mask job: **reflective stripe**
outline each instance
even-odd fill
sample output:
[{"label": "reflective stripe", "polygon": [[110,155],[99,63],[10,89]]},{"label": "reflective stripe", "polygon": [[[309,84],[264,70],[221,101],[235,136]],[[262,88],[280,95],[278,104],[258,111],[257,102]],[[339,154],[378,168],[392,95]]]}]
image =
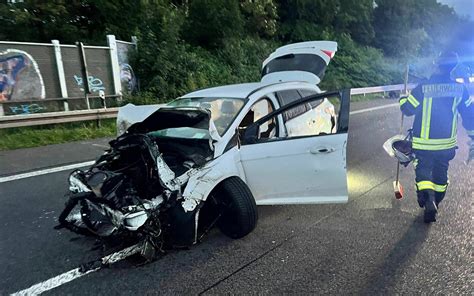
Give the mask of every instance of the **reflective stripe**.
[{"label": "reflective stripe", "polygon": [[407,98],[404,98],[400,99],[399,104],[400,102],[400,106],[404,105],[408,100]]},{"label": "reflective stripe", "polygon": [[420,103],[419,102],[414,96],[410,94],[407,98],[407,99],[415,108],[419,106]]},{"label": "reflective stripe", "polygon": [[467,130],[467,135],[470,136],[474,136],[474,130]]},{"label": "reflective stripe", "polygon": [[441,139],[424,139],[416,137],[413,137],[413,143],[428,144],[428,145],[433,144],[449,144],[457,142],[455,137],[451,138]]},{"label": "reflective stripe", "polygon": [[434,188],[433,190],[437,192],[446,192],[448,186],[447,184],[445,185],[441,185],[433,183],[434,184]]},{"label": "reflective stripe", "polygon": [[421,128],[421,138],[428,138],[428,136],[426,134],[426,125],[428,114],[428,102],[429,98],[425,98],[423,101],[422,119]]},{"label": "reflective stripe", "polygon": [[429,98],[428,101],[428,105],[427,118],[425,124],[426,124],[425,131],[426,132],[425,137],[427,139],[429,139],[431,123],[431,119],[432,105],[432,98]]},{"label": "reflective stripe", "polygon": [[468,101],[467,99],[465,103],[466,107],[468,107],[472,104],[474,103],[474,96],[471,95],[471,97],[470,95]]},{"label": "reflective stripe", "polygon": [[429,139],[430,131],[431,119],[432,103],[433,99],[431,98],[425,98],[423,102],[422,124],[421,129],[421,138],[428,139]]},{"label": "reflective stripe", "polygon": [[425,190],[434,190],[435,186],[435,184],[433,182],[429,181],[421,181],[416,183],[417,189],[418,191]]},{"label": "reflective stripe", "polygon": [[432,182],[433,181],[421,181],[416,183],[416,187],[418,191],[425,190],[433,190],[437,192],[446,192],[448,185],[449,184],[441,185],[437,184]]},{"label": "reflective stripe", "polygon": [[424,139],[416,137],[413,137],[413,143],[412,147],[413,149],[424,150],[444,150],[453,148],[457,145],[457,141],[455,137],[454,138],[442,139]]},{"label": "reflective stripe", "polygon": [[457,132],[458,110],[457,108],[462,99],[462,97],[455,97],[453,100],[452,113],[453,111],[452,129],[451,137],[455,137]]},{"label": "reflective stripe", "polygon": [[456,147],[456,144],[446,145],[433,145],[417,144],[413,144],[413,146],[412,148],[416,150],[426,150],[433,151],[446,150],[451,149]]},{"label": "reflective stripe", "polygon": [[453,115],[452,126],[452,128],[451,137],[455,137],[457,132],[457,122],[458,114],[457,110],[456,110]]}]

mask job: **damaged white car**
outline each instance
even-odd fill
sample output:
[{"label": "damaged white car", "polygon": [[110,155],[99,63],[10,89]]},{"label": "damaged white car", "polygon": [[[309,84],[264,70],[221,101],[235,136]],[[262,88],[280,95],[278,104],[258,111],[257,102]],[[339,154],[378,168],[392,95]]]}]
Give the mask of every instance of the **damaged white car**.
[{"label": "damaged white car", "polygon": [[317,85],[323,77],[326,68],[337,49],[336,42],[316,41],[289,45],[278,49],[263,62],[261,82],[225,86],[200,90],[186,95],[162,107],[128,105],[120,109],[117,126],[125,132],[110,143],[110,147],[89,170],[72,172],[69,179],[71,193],[65,209],[59,219],[60,225],[76,232],[104,237],[119,236],[144,241],[147,250],[143,252],[149,260],[165,248],[194,245],[215,225],[225,234],[233,238],[240,238],[253,231],[257,222],[257,205],[340,203],[348,201],[346,174],[346,148],[348,127],[350,90],[322,93]]}]

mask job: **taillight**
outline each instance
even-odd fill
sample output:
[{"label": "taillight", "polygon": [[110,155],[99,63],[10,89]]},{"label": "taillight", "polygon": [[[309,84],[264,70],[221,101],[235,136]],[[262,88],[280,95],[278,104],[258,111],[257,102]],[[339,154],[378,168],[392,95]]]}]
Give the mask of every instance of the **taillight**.
[{"label": "taillight", "polygon": [[322,50],[322,52],[329,56],[332,60],[333,56],[334,58],[335,52],[330,51],[326,50]]}]

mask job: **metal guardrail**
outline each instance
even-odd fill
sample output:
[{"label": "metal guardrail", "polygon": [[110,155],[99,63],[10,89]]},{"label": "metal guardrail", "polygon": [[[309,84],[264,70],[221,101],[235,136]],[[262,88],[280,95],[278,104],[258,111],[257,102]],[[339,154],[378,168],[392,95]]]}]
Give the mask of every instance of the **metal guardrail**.
[{"label": "metal guardrail", "polygon": [[[7,128],[31,126],[52,124],[73,122],[99,120],[109,118],[116,118],[118,113],[118,108],[109,108],[105,109],[98,109],[75,111],[68,111],[43,113],[24,115],[18,115],[0,116],[0,129]],[[356,95],[372,93],[376,93],[394,91],[400,91],[404,89],[403,83],[398,85],[378,86],[374,87],[358,88],[351,89],[351,95]],[[408,84],[408,89],[414,88],[417,84]]]},{"label": "metal guardrail", "polygon": [[[400,91],[404,89],[404,84],[400,84],[396,85],[378,86],[373,87],[359,88],[355,88],[351,89],[351,95],[355,95],[371,93],[387,92],[392,91]],[[408,90],[415,88],[417,84],[408,84],[407,87]]]},{"label": "metal guardrail", "polygon": [[84,121],[99,120],[109,118],[117,118],[118,108],[108,108],[106,109],[99,109],[75,111],[68,111],[44,113],[25,115],[13,115],[0,117],[0,129],[5,128],[9,128],[31,126],[64,123]]}]

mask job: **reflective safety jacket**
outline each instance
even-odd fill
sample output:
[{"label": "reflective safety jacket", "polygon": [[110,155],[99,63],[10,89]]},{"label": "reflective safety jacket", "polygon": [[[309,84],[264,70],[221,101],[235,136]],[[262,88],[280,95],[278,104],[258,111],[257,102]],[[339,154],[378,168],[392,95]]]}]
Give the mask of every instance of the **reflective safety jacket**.
[{"label": "reflective safety jacket", "polygon": [[462,115],[463,125],[466,129],[470,137],[474,139],[474,106],[473,97],[470,98],[468,91],[464,85],[455,82],[450,79],[448,75],[433,75],[429,80],[424,83],[419,84],[411,93],[408,97],[402,97],[400,100],[400,108],[404,115],[409,116],[415,116],[413,126],[413,149],[422,150],[445,150],[454,148],[458,144],[456,140],[458,113]]}]

